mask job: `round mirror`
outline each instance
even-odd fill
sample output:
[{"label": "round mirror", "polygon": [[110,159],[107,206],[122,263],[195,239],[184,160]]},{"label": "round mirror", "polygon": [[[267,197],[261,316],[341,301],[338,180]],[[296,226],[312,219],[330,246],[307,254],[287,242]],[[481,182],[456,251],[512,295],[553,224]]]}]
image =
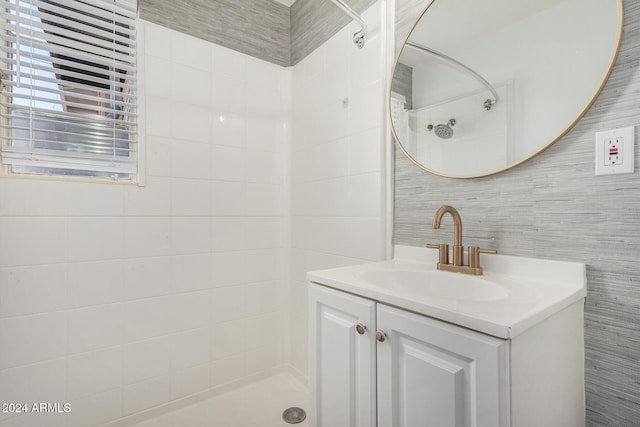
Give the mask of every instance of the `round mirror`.
[{"label": "round mirror", "polygon": [[401,49],[394,68],[390,99],[391,122],[395,138],[406,155],[420,167],[435,174],[459,178],[470,178],[493,174],[520,164],[547,148],[565,134],[587,111],[603,87],[615,60],[621,38],[623,13],[621,0],[489,0],[480,2],[465,0],[432,0],[414,26]]}]

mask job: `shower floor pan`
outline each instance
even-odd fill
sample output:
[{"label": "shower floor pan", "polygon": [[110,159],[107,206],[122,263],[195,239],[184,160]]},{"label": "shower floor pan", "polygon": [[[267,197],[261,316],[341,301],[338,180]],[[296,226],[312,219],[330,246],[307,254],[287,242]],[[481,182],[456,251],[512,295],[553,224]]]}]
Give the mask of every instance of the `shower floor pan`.
[{"label": "shower floor pan", "polygon": [[199,427],[253,427],[257,426],[264,427],[305,426],[309,425],[308,419],[296,424],[289,424],[282,419],[283,411],[291,407],[299,407],[308,410],[308,392],[306,387],[296,378],[292,374],[281,373],[249,385],[214,397],[192,405],[137,424],[131,427],[174,427],[178,426]]}]

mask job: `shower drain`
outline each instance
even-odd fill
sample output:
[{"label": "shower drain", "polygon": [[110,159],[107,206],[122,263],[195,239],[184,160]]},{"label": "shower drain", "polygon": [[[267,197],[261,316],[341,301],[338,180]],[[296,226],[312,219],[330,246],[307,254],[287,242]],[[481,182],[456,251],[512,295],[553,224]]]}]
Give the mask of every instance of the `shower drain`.
[{"label": "shower drain", "polygon": [[290,407],[283,412],[282,417],[284,421],[290,424],[298,424],[306,419],[306,413],[304,409],[297,407]]}]

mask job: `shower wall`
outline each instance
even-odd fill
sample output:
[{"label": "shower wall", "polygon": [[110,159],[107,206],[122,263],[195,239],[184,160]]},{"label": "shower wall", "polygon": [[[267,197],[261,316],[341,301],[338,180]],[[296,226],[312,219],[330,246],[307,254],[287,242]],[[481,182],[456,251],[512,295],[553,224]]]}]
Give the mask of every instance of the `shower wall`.
[{"label": "shower wall", "polygon": [[[611,76],[594,105],[575,127],[552,147],[532,160],[509,171],[481,179],[455,180],[428,174],[411,163],[400,151],[396,151],[394,230],[394,243],[421,246],[428,242],[452,240],[450,230],[443,230],[437,235],[431,230],[430,219],[439,206],[449,203],[459,209],[464,222],[465,241],[508,254],[587,263],[588,291],[585,313],[587,426],[636,426],[640,417],[640,343],[638,336],[640,321],[640,303],[638,259],[640,252],[640,221],[638,215],[639,173],[616,176],[594,176],[594,133],[599,131],[635,125],[637,140],[640,112],[640,3],[630,0],[624,0],[624,29],[621,50]],[[424,0],[398,0],[397,43],[402,41],[425,5]]]},{"label": "shower wall", "polygon": [[386,118],[384,114],[386,20],[387,2],[379,1],[362,15],[371,30],[365,46],[361,51],[352,43],[352,34],[360,28],[354,23],[347,26],[296,65],[293,70],[291,194],[291,327],[291,364],[305,374],[307,369],[307,290],[306,271],[379,260],[385,257],[384,162]]},{"label": "shower wall", "polygon": [[102,424],[238,380],[247,381],[273,372],[284,360],[284,340],[279,332],[285,323],[283,242],[286,223],[286,160],[291,92],[291,70],[143,21],[144,44],[143,89],[147,182],[144,186],[1,177],[0,186],[0,402],[69,402],[71,413],[0,413],[0,426],[89,426]]},{"label": "shower wall", "polygon": [[[268,63],[246,55],[230,40],[215,41],[236,51],[211,43],[211,33],[196,24],[211,6],[197,0],[179,3],[188,16],[182,16],[168,4],[142,0],[143,67],[142,72],[146,155],[146,185],[141,187],[56,180],[0,177],[0,402],[69,402],[72,412],[48,414],[0,414],[0,426],[64,426],[121,425],[122,419],[135,420],[195,396],[205,396],[274,372],[289,364],[306,373],[306,271],[383,258],[385,245],[384,174],[384,53],[386,2],[380,2],[364,14],[371,28],[367,46],[359,51],[351,41],[355,23],[336,34],[320,27],[305,48],[310,56],[293,68],[280,68],[281,55],[262,46],[261,34],[252,33],[254,49],[268,52]],[[251,3],[258,12],[274,7],[266,2],[215,2],[237,13]],[[292,140],[292,101],[296,109]],[[174,30],[195,32],[199,39]],[[223,22],[214,17],[213,28]],[[333,17],[343,14],[335,7]]]}]

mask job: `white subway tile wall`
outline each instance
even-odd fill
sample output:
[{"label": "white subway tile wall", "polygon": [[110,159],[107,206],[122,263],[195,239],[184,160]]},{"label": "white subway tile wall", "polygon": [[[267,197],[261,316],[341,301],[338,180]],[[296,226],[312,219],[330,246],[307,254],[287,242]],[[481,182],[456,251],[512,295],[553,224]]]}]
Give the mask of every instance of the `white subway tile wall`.
[{"label": "white subway tile wall", "polygon": [[0,426],[88,426],[102,424],[283,365],[284,357],[283,325],[286,307],[283,302],[283,251],[286,207],[285,162],[291,101],[291,71],[144,21],[144,87],[147,179],[145,187],[77,182],[0,178],[0,402],[70,402],[73,410],[67,414],[0,414]]}]

